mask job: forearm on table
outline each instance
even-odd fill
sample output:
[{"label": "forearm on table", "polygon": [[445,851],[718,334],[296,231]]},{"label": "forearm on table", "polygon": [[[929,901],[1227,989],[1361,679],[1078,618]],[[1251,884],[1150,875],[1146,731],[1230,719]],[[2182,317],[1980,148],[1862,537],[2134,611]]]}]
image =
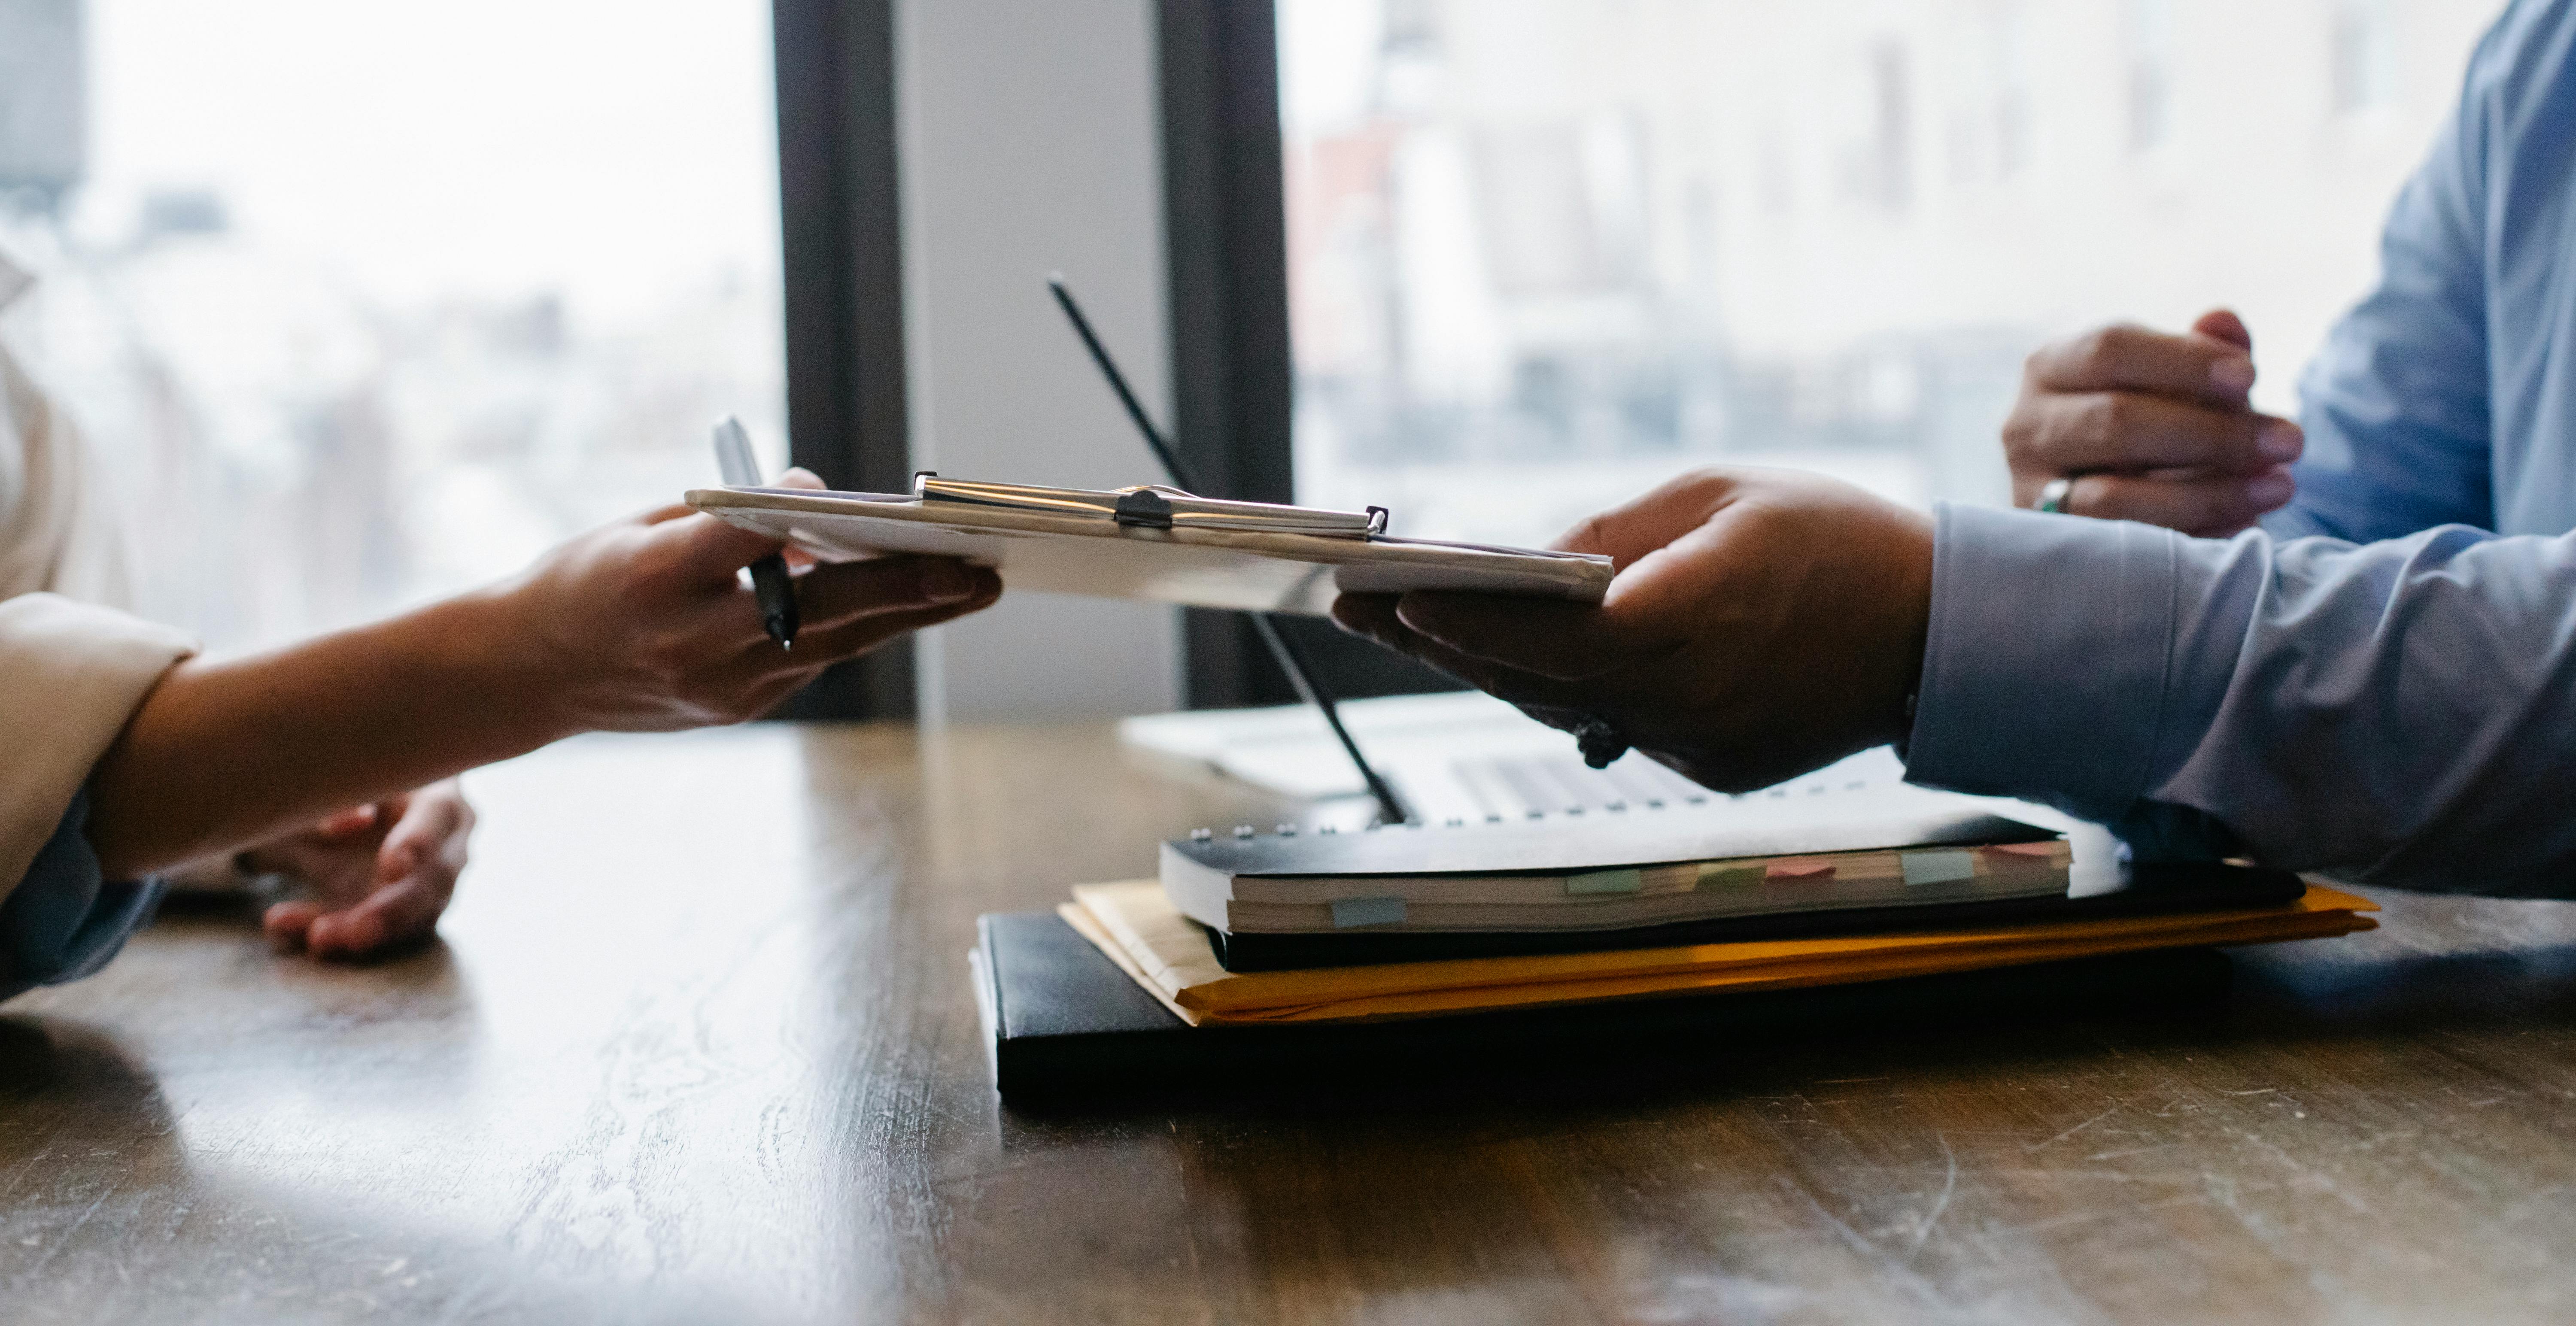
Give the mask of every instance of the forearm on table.
[{"label": "forearm on table", "polygon": [[2449,526],[2363,546],[2318,539],[2193,548],[2203,599],[2228,604],[2226,628],[2202,640],[2178,639],[2176,653],[2196,666],[2169,697],[2179,728],[2148,795],[2226,819],[2262,857],[2282,865],[2406,887],[2539,897],[2576,895],[2576,821],[2564,813],[2564,793],[2576,774],[2576,538],[2495,537],[2467,527]]},{"label": "forearm on table", "polygon": [[399,617],[241,659],[180,663],[153,690],[92,773],[89,836],[110,878],[129,876],[239,847],[343,807],[381,799],[478,765],[520,754],[569,733],[546,708],[541,664],[523,652],[498,594],[477,594],[443,602]]},{"label": "forearm on table", "polygon": [[2567,540],[2497,539],[2456,527],[2366,546],[2250,535],[2226,542],[2195,540],[2145,527],[1953,508],[1943,515],[1931,635],[1910,755],[1915,778],[1963,790],[2044,800],[2095,821],[2171,819],[2167,807],[2200,813],[2226,826],[2246,849],[2272,863],[2412,886],[2514,893],[2562,893],[2576,854],[2576,824],[2558,811],[2559,790],[2575,779],[2576,545]]}]

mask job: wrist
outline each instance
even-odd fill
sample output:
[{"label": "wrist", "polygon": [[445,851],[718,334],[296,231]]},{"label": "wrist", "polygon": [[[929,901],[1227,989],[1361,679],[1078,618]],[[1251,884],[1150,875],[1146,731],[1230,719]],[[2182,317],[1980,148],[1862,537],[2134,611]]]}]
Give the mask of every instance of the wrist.
[{"label": "wrist", "polygon": [[522,579],[466,593],[430,606],[412,619],[421,636],[421,656],[446,679],[457,700],[481,716],[493,759],[509,758],[586,729],[568,702],[566,657],[553,635],[532,582]]}]

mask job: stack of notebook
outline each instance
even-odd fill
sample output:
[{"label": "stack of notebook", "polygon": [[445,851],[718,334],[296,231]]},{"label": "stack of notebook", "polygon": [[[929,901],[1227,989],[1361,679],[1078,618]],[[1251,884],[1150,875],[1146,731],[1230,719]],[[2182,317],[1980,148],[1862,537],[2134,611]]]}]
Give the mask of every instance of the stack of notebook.
[{"label": "stack of notebook", "polygon": [[2072,855],[2062,836],[1991,814],[1965,800],[1906,788],[1859,805],[1839,798],[1644,806],[1510,821],[1391,826],[1351,833],[1202,829],[1161,849],[1161,884],[1173,907],[1206,927],[1224,965],[1239,970],[1601,948],[1779,932],[1786,921],[1798,928],[1865,928],[1929,910],[1953,916],[2066,895]]},{"label": "stack of notebook", "polygon": [[[1320,1029],[1432,1019],[1492,1026],[1541,1013],[1597,1030],[1640,1021],[1640,1002],[1950,980],[1975,972],[2067,972],[2156,953],[2339,935],[2370,928],[2367,900],[2309,885],[2287,872],[2219,864],[2079,871],[2065,838],[1948,795],[1901,787],[1860,802],[1735,800],[1336,833],[1294,828],[1203,830],[1164,845],[1160,879],[1077,887],[1050,928],[1042,918],[988,918],[977,960],[980,994],[1000,1058],[1067,1029],[1101,1031],[1067,992],[1101,1004],[1100,982],[1112,968],[1126,979],[1121,1027],[1205,1046],[1254,1033],[1206,1028]],[[1733,998],[1678,1001],[1722,1022]],[[1048,947],[1065,930],[1084,944]],[[1442,1034],[1427,1023],[1411,1043]]]}]

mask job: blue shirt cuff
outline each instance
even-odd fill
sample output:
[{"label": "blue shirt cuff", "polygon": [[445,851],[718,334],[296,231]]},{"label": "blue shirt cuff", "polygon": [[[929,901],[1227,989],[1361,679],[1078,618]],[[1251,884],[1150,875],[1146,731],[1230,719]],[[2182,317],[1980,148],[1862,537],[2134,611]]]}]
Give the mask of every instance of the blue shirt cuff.
[{"label": "blue shirt cuff", "polygon": [[106,881],[85,833],[88,804],[85,792],[76,795],[51,838],[39,851],[28,872],[0,906],[0,1000],[39,985],[58,984],[92,974],[110,961],[131,933],[149,921],[165,890],[160,880]]},{"label": "blue shirt cuff", "polygon": [[1906,753],[1910,781],[1966,792],[2042,801],[2084,819],[2107,823],[2126,817],[2147,788],[2162,718],[2174,631],[2178,577],[2173,533],[2140,524],[1941,503],[1935,510],[1936,538],[1930,622],[1916,711]]}]

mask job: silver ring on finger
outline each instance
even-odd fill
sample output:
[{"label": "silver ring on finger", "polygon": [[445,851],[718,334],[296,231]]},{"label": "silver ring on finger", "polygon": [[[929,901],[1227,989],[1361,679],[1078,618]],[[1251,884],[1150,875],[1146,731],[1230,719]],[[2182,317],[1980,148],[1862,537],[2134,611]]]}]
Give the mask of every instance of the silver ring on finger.
[{"label": "silver ring on finger", "polygon": [[2034,504],[2034,510],[2050,513],[2065,513],[2066,505],[2074,480],[2070,477],[2057,477],[2043,485]]}]

